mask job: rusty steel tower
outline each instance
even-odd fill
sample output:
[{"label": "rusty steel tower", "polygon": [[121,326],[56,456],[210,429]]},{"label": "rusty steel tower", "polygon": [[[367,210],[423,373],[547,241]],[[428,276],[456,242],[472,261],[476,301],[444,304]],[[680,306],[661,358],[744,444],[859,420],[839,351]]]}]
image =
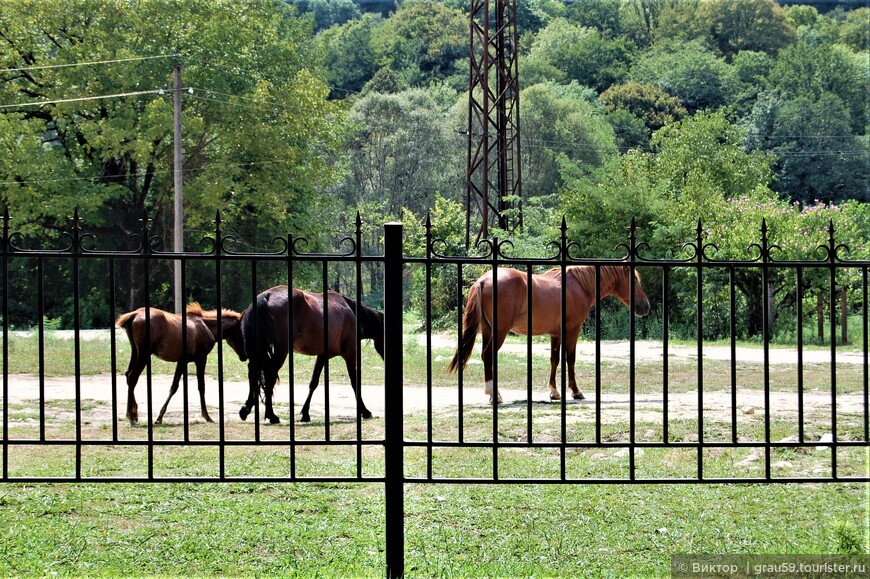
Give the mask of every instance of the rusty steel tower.
[{"label": "rusty steel tower", "polygon": [[521,173],[517,15],[516,0],[471,0],[470,17],[470,51],[467,143],[466,246],[470,246],[472,231],[472,212],[480,216],[480,227],[476,238],[487,237],[490,225],[507,230],[522,228],[522,184]]}]

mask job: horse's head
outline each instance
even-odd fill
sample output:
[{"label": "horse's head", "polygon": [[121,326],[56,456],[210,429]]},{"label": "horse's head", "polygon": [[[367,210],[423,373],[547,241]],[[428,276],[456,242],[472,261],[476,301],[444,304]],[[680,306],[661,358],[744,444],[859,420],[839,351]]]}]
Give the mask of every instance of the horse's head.
[{"label": "horse's head", "polygon": [[371,339],[376,350],[382,359],[384,358],[384,313],[364,306],[360,307],[360,319],[362,323],[362,334],[361,339]]},{"label": "horse's head", "polygon": [[247,361],[247,356],[241,322],[242,314],[229,310],[223,312],[222,321],[222,334],[224,339],[236,353],[242,362]]},{"label": "horse's head", "polygon": [[630,307],[631,301],[631,289],[633,286],[634,294],[634,314],[640,316],[645,316],[649,314],[650,310],[650,302],[642,286],[639,272],[635,269],[633,284],[631,277],[631,268],[628,266],[622,266],[620,275],[614,289],[615,296],[626,305]]}]

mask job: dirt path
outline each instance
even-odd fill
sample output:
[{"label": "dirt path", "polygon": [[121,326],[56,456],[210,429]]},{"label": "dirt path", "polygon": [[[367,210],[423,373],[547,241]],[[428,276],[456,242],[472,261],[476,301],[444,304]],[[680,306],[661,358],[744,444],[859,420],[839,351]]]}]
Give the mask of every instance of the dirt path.
[{"label": "dirt path", "polygon": [[[50,401],[75,400],[78,387],[82,400],[102,401],[93,412],[92,421],[110,423],[113,396],[112,375],[83,376],[77,385],[73,377],[45,378],[45,399]],[[9,403],[32,409],[40,397],[40,382],[37,376],[18,374],[9,376]],[[356,399],[343,374],[336,373],[330,388],[330,412],[332,417],[354,417]],[[705,419],[731,421],[732,395],[711,384],[709,390],[703,393]],[[631,401],[627,394],[603,393],[601,401],[603,423],[627,422]],[[698,414],[698,391],[668,394],[669,418],[696,418]],[[665,399],[661,393],[638,395],[635,400],[636,419],[640,421],[661,422]],[[773,391],[770,395],[771,415],[791,420],[798,415],[797,394],[793,391]],[[736,394],[738,414],[742,416],[764,415],[764,391],[742,388]],[[247,382],[223,382],[225,416],[238,421],[237,410],[247,395]],[[456,413],[460,404],[458,388],[436,387],[432,391],[433,412]],[[427,389],[422,385],[406,384],[403,392],[405,413],[425,412],[428,406]],[[463,389],[462,405],[465,410],[487,410],[488,397],[484,395],[482,385],[472,384]],[[364,385],[363,400],[376,417],[382,417],[384,409],[384,385]],[[810,391],[804,393],[805,410],[830,415],[831,401],[829,392]],[[601,359],[628,364],[628,342],[604,342],[601,347]],[[864,393],[840,394],[837,398],[837,413],[864,413]],[[525,390],[501,389],[505,411],[528,408],[529,395]],[[170,375],[155,375],[152,380],[153,404],[155,415],[165,400],[171,381]],[[636,361],[661,360],[663,351],[661,343],[639,342],[635,346]],[[590,397],[587,401],[568,401],[576,420],[595,420],[596,402]],[[838,366],[845,371],[858,370],[864,359],[862,354],[856,351],[837,353]],[[797,353],[793,350],[770,349],[770,364],[797,364]],[[763,362],[763,349],[739,348],[736,356],[740,363],[754,364]],[[217,381],[209,376],[207,380],[206,399],[213,417],[219,404]],[[127,397],[123,375],[116,376],[114,398],[122,418]],[[180,389],[169,406],[166,421],[180,421],[184,398]],[[191,376],[188,391],[188,406],[191,417],[199,420],[198,403],[195,379]],[[704,349],[704,359],[729,360],[731,355],[728,347],[708,347]],[[674,346],[668,349],[670,358],[689,359],[697,357],[697,348]],[[825,351],[806,351],[804,355],[804,364],[828,363],[831,355]],[[312,399],[312,413],[315,417],[323,413],[325,390],[321,385]],[[135,392],[141,413],[147,410],[148,389],[142,378]],[[551,404],[545,386],[532,393],[532,406]],[[578,344],[578,358],[595,359],[595,344]],[[278,384],[275,402],[287,404],[290,398],[287,386]],[[307,384],[296,384],[294,396],[298,408],[307,395]],[[525,352],[526,344],[507,344],[504,350]],[[535,352],[547,355],[548,345],[534,344]],[[450,347],[445,338],[435,337],[438,347]]]}]

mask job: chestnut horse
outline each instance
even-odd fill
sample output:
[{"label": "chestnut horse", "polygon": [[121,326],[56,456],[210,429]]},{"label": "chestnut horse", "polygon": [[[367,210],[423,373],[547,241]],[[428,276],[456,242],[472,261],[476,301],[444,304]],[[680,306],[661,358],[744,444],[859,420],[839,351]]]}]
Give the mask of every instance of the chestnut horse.
[{"label": "chestnut horse", "polygon": [[[156,423],[161,423],[170,400],[177,390],[186,365],[191,362],[195,364],[201,407],[201,416],[208,422],[213,422],[206,409],[204,374],[207,357],[215,345],[218,332],[217,310],[203,311],[197,302],[188,305],[186,309],[186,353],[183,352],[182,331],[182,315],[150,307],[148,319],[150,323],[150,348],[148,342],[145,308],[122,314],[115,323],[116,327],[125,329],[131,346],[131,359],[125,374],[128,387],[127,416],[132,427],[138,425],[138,407],[133,391],[141,374],[147,364],[149,352],[164,361],[178,362],[168,397],[160,411]],[[240,324],[241,314],[224,308],[221,312],[222,336],[244,362],[244,350]]]},{"label": "chestnut horse", "polygon": [[[384,318],[382,313],[367,307],[334,291],[328,293],[328,326],[326,343],[324,339],[324,298],[322,293],[313,293],[294,288],[292,292],[292,304],[288,304],[288,287],[283,285],[271,288],[258,295],[255,301],[243,314],[242,327],[246,352],[248,356],[249,397],[238,413],[243,421],[257,403],[258,392],[262,388],[264,394],[265,418],[275,425],[281,421],[272,410],[272,393],[280,371],[290,351],[288,340],[292,340],[293,350],[299,354],[317,356],[309,388],[309,393],[301,411],[301,422],[310,422],[309,406],[327,359],[340,355],[345,361],[352,388],[357,392],[356,375],[357,346],[362,339],[372,339],[379,355],[384,358]],[[371,418],[371,413],[359,397],[359,411],[362,418]],[[360,334],[356,337],[357,331],[357,308],[360,322]],[[288,331],[290,324],[290,310],[292,306],[292,332]]]},{"label": "chestnut horse", "polygon": [[[509,332],[536,335],[550,334],[551,342],[550,375],[549,379],[550,397],[554,401],[561,398],[555,378],[560,355],[561,337],[561,268],[555,268],[541,274],[532,274],[532,326],[528,328],[528,306],[527,302],[529,278],[526,273],[510,268],[498,268],[497,301],[493,296],[492,270],[482,276],[470,287],[464,313],[462,340],[448,366],[450,373],[465,367],[473,349],[479,328],[482,330],[485,391],[492,403],[493,356],[500,348]],[[596,266],[567,266],[565,347],[567,355],[569,385],[574,399],[585,398],[576,383],[575,374],[576,345],[582,325],[594,304],[596,292]],[[630,291],[634,287],[634,313],[642,317],[649,313],[650,303],[642,287],[637,270],[632,284],[629,266],[619,265],[600,265],[600,298],[614,295],[628,307],[630,303]],[[493,336],[493,300],[497,303],[497,330]],[[501,403],[503,398],[499,395],[496,402]]]}]

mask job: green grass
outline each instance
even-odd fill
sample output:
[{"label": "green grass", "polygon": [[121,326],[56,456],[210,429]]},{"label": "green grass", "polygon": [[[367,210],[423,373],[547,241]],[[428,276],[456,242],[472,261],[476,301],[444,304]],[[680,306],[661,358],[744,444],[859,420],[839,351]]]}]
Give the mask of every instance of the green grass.
[{"label": "green grass", "polygon": [[[725,553],[833,553],[866,549],[866,490],[854,485],[778,485],[640,486],[571,485],[406,485],[405,571],[411,577],[534,576],[667,576],[672,554]],[[4,521],[0,538],[0,575],[173,576],[384,576],[384,498],[380,485],[303,483],[211,484],[11,484],[0,486],[0,514]]]},{"label": "green grass", "polygon": [[[405,571],[410,577],[543,576],[668,576],[673,554],[870,553],[870,487],[866,484],[573,484],[511,485],[413,482],[405,485]],[[384,575],[384,497],[382,484],[354,482],[274,482],[252,483],[0,483],[0,576],[231,576],[376,577]],[[118,440],[110,444],[90,442],[112,440],[113,426],[93,418],[108,410],[106,401],[82,400],[81,469],[84,477],[147,477],[149,429],[118,424]],[[149,456],[156,477],[219,477],[219,447],[184,443],[180,424],[165,424],[150,431],[158,442]],[[425,448],[410,446],[405,451],[406,477],[425,478],[430,464],[435,477],[489,478],[494,468],[492,449],[439,447],[428,456]],[[532,402],[498,408],[498,440],[524,442],[531,411],[533,441],[555,441],[561,437],[561,405]],[[6,467],[10,477],[75,476],[75,445],[8,445]],[[287,478],[291,473],[289,444],[226,446],[223,456],[226,476]],[[294,448],[296,477],[356,477],[357,445],[331,446],[312,444]],[[564,453],[568,479],[629,478],[629,457],[624,446],[569,450]],[[561,478],[560,449],[499,449],[498,472],[500,478]],[[693,478],[697,473],[698,452],[695,448],[636,448],[637,477]],[[756,477],[764,475],[764,449],[711,447],[701,450],[705,477]],[[832,466],[831,452],[810,447],[771,449],[773,476],[828,477]],[[406,415],[405,439],[425,442],[431,427],[434,440],[457,440],[459,410],[434,410],[430,425],[424,412]],[[462,410],[464,440],[493,440],[493,410],[483,399],[467,401]],[[75,439],[74,403],[47,399],[45,428],[48,439]],[[37,438],[40,434],[37,402],[9,404],[9,441]],[[568,441],[595,441],[595,405],[570,405],[564,408]],[[837,449],[839,475],[866,477],[870,471],[870,454],[866,446]],[[409,335],[405,368],[407,384],[423,384],[427,375],[426,351]],[[689,392],[697,387],[697,365],[689,359],[670,364],[669,392]],[[667,439],[676,443],[697,440],[697,416],[670,416]],[[627,366],[606,362],[601,368],[604,393],[628,393]],[[661,442],[664,438],[662,413],[649,412],[634,425],[637,441]],[[88,366],[98,375],[112,370],[106,342],[82,342]],[[705,392],[727,392],[730,367],[710,360],[704,364]],[[839,412],[838,435],[842,441],[863,439],[863,413]],[[764,441],[764,416],[760,413],[737,416],[740,440]],[[637,393],[647,396],[661,391],[660,369],[651,364],[637,367]],[[362,444],[363,476],[383,477],[383,446]],[[805,427],[809,441],[828,431],[830,410],[807,409]],[[627,419],[601,424],[602,441],[626,445],[630,435]],[[449,350],[435,349],[432,369],[437,388],[455,386],[456,378],[443,372]],[[730,440],[731,424],[711,415],[703,424],[704,440]],[[60,372],[70,367],[66,341],[48,345],[47,363]],[[383,381],[383,366],[370,346],[365,346],[364,382]],[[772,441],[796,434],[794,420],[774,413],[770,419]],[[337,419],[330,423],[332,440],[356,441],[357,422]],[[227,419],[225,440],[252,441],[253,424]],[[217,442],[217,425],[191,422],[190,441]],[[546,356],[534,356],[535,398],[543,398],[548,364]],[[805,384],[824,391],[831,373],[826,368],[805,368]],[[311,424],[294,426],[298,439],[322,441],[324,424],[316,419]],[[740,365],[740,388],[759,389],[760,366]],[[771,378],[778,389],[795,389],[794,369],[772,368]],[[260,426],[260,441],[286,441],[290,433],[286,422],[279,427]],[[860,372],[838,374],[838,392],[861,392]],[[17,368],[33,362],[33,346],[10,342]],[[362,423],[364,441],[383,437],[383,418]],[[312,358],[297,357],[296,382],[307,383]],[[244,366],[227,355],[228,379],[244,379]],[[508,370],[503,375],[505,387],[520,387],[526,378]],[[468,366],[467,383],[482,383],[481,366]],[[577,367],[587,389],[595,368],[587,364]],[[286,404],[275,407],[282,419],[291,412]],[[504,368],[522,365],[506,354]],[[344,376],[341,363],[332,370]]]}]

